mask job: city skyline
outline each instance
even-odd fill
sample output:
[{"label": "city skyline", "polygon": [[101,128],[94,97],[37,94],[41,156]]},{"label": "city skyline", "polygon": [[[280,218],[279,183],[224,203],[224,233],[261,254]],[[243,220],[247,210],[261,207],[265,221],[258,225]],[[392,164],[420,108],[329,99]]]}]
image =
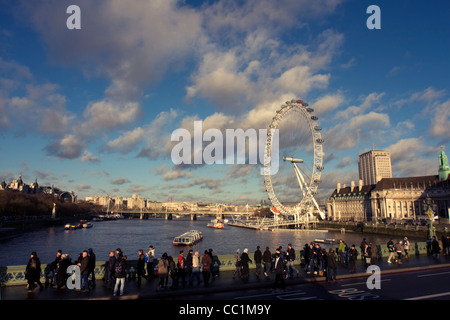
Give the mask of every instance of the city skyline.
[{"label": "city skyline", "polygon": [[[53,1],[5,1],[0,4],[0,132],[2,137],[0,180],[10,181],[18,177],[75,192],[79,199],[96,195],[118,195],[128,197],[136,193],[150,200],[199,201],[243,204],[258,202],[267,197],[259,165],[222,164],[176,165],[171,161],[171,133],[178,128],[192,130],[195,121],[202,121],[204,130],[214,127],[223,133],[228,129],[266,129],[275,113],[285,101],[300,98],[307,102],[318,115],[324,141],[324,169],[318,197],[322,201],[340,184],[358,180],[358,155],[373,148],[390,151],[393,177],[437,175],[439,150],[448,146],[450,135],[447,124],[450,119],[449,63],[450,42],[447,12],[450,6],[446,1],[438,1],[433,5],[408,1],[364,3],[344,0],[300,1],[152,1],[148,2],[132,1],[75,1],[81,11],[81,29],[69,30],[66,25],[68,3]],[[381,15],[381,29],[368,29],[366,8],[371,4],[379,5]],[[291,197],[300,191],[293,187]]]}]

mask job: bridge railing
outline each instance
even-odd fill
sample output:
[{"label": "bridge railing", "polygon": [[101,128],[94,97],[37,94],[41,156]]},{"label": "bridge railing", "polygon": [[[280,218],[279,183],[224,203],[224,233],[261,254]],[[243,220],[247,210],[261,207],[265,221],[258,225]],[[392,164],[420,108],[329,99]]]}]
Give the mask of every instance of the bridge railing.
[{"label": "bridge railing", "polygon": [[[26,265],[17,265],[15,266],[10,266],[0,267],[0,286],[26,285],[27,281],[25,278],[25,273]],[[213,262],[213,267],[220,271],[229,271],[235,269],[235,254],[229,254],[227,255],[218,255],[216,260],[215,258]],[[427,247],[425,242],[411,242],[409,253],[411,255],[420,255],[427,254]],[[106,263],[105,261],[97,261],[94,272],[96,279],[100,280],[104,278]],[[128,270],[128,277],[131,278],[135,277],[137,260],[127,260]],[[378,253],[379,257],[388,257],[389,253],[386,245],[378,245]],[[300,265],[301,261],[301,254],[300,250],[296,250],[296,260],[294,264]],[[41,282],[45,284],[45,278],[44,271],[41,271]],[[256,268],[255,264],[251,263],[249,266],[250,270]],[[45,271],[46,264],[42,264],[40,269]],[[330,247],[338,247],[337,242]],[[250,259],[253,260],[253,254],[250,254]],[[361,252],[359,248],[357,248],[360,257]],[[157,269],[155,266],[154,273],[156,274]]]}]

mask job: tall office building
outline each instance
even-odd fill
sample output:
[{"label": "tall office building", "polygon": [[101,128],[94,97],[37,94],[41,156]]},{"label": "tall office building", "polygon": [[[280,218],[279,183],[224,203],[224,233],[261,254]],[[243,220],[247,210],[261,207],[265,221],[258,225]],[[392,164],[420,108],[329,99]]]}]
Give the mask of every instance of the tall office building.
[{"label": "tall office building", "polygon": [[359,179],[363,181],[364,185],[371,185],[375,184],[383,178],[391,178],[392,174],[390,154],[388,151],[380,150],[372,150],[370,151],[359,155],[358,167],[359,171]]}]

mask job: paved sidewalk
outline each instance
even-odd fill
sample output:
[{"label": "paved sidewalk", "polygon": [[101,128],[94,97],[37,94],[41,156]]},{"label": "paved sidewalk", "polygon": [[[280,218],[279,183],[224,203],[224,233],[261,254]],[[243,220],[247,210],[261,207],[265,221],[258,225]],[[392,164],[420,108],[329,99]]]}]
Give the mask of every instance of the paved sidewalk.
[{"label": "paved sidewalk", "polygon": [[[267,280],[263,275],[260,280],[256,278],[254,269],[250,269],[250,279],[245,283],[240,278],[232,279],[232,271],[224,271],[210,283],[209,287],[204,287],[203,283],[199,285],[195,283],[192,287],[187,285],[184,287],[180,286],[175,289],[157,289],[158,279],[153,279],[149,281],[142,279],[142,287],[138,288],[136,280],[131,279],[126,281],[125,292],[123,296],[114,297],[112,291],[104,287],[102,280],[97,280],[97,286],[89,292],[76,292],[72,290],[62,289],[44,288],[41,292],[38,287],[32,293],[28,293],[24,286],[10,286],[1,288],[0,300],[119,300],[142,299],[175,299],[178,297],[184,297],[215,292],[224,292],[244,289],[257,288],[264,288],[271,287],[275,277],[273,272]],[[428,256],[414,256],[406,260],[400,265],[396,263],[388,264],[385,260],[374,263],[380,267],[382,273],[400,272],[404,272],[416,269],[450,268],[450,257],[441,256],[438,261]],[[337,272],[337,280],[352,277],[368,276],[363,262],[358,257],[357,266],[357,272],[353,274],[349,273],[347,266],[339,265]],[[306,282],[325,281],[325,277],[320,277],[316,275],[308,275],[297,264],[296,268],[300,269],[300,275],[292,279],[286,280],[287,286]],[[169,286],[172,280],[169,277]]]}]

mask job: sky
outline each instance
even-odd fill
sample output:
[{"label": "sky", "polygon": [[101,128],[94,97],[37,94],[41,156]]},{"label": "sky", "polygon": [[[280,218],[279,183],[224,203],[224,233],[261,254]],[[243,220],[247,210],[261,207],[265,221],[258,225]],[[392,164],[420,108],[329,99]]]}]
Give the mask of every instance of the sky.
[{"label": "sky", "polygon": [[[323,200],[330,196],[337,183],[346,184],[358,180],[357,155],[374,148],[391,151],[393,177],[437,175],[439,151],[449,146],[450,85],[450,5],[449,1],[320,0],[178,1],[174,0],[22,1],[4,0],[0,5],[0,179],[9,182],[21,175],[27,184],[37,179],[41,185],[53,185],[76,193],[79,199],[89,196],[104,195],[129,197],[136,193],[153,201],[198,201],[240,204],[254,204],[267,199],[261,165],[243,164],[173,164],[172,151],[177,142],[171,141],[171,135],[177,128],[193,132],[194,121],[202,121],[203,130],[212,128],[224,133],[228,129],[266,129],[285,100],[302,99],[312,107],[322,129],[324,169],[316,198]],[[299,185],[292,181],[278,187],[289,194],[285,198],[295,202],[300,195]],[[66,22],[74,17],[67,8],[75,3],[80,9],[79,29],[69,29]],[[380,29],[368,29],[367,22],[373,18],[380,23]],[[379,17],[366,12],[371,4],[379,6]],[[306,148],[299,143],[298,151],[307,153]],[[283,173],[293,176],[292,170]]]}]

